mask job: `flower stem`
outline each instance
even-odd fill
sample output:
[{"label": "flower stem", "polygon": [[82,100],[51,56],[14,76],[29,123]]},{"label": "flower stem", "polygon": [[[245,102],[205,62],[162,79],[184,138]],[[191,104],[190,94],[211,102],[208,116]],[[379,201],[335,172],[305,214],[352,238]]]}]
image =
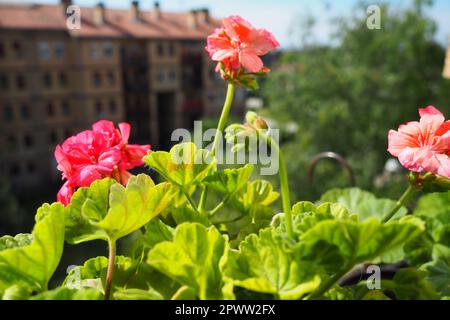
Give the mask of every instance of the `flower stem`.
[{"label": "flower stem", "polygon": [[220,140],[218,140],[222,137],[222,133],[225,128],[226,123],[228,118],[229,111],[230,111],[234,96],[235,89],[235,85],[232,81],[228,83],[226,98],[223,107],[222,111],[217,128],[217,132],[214,139],[212,149],[211,151],[213,156],[214,155],[218,146]]},{"label": "flower stem", "polygon": [[108,239],[109,252],[108,265],[106,279],[105,295],[104,298],[105,300],[109,300],[110,298],[111,289],[114,271],[115,262],[116,250],[116,241],[114,240]]},{"label": "flower stem", "polygon": [[351,268],[352,268],[350,263],[349,265],[351,266],[346,266],[332,276],[326,281],[315,291],[311,294],[309,295],[307,299],[310,300],[319,298],[335,285]]},{"label": "flower stem", "polygon": [[261,137],[266,140],[267,144],[278,154],[279,164],[279,176],[281,188],[282,199],[282,203],[283,211],[285,215],[285,219],[286,229],[287,234],[290,238],[294,238],[293,225],[293,221],[291,211],[290,191],[289,188],[287,171],[285,159],[283,154],[279,146],[276,142],[271,139],[271,137],[261,133]]},{"label": "flower stem", "polygon": [[[213,145],[211,151],[211,155],[214,156],[219,143],[226,124],[233,100],[235,91],[235,85],[233,82],[229,82],[228,84],[226,97],[218,124],[216,134],[214,138]],[[206,186],[202,191],[200,199],[200,203],[199,207],[201,213],[203,213],[207,195],[208,189]]]},{"label": "flower stem", "polygon": [[416,190],[412,185],[409,185],[408,187],[397,202],[396,204],[391,210],[382,220],[383,224],[384,223],[388,221],[396,214],[398,210],[408,202],[412,197],[415,194]]}]

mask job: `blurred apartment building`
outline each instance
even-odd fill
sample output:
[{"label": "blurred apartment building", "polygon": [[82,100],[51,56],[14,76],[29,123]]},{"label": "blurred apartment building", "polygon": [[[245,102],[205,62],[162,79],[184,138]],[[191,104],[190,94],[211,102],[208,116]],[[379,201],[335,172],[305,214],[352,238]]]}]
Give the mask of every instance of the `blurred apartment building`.
[{"label": "blurred apartment building", "polygon": [[[81,8],[81,24],[79,29],[67,29],[67,8],[72,4],[70,0],[63,0],[57,5],[0,5],[0,174],[9,180],[17,187],[30,187],[42,185],[58,178],[53,152],[56,145],[75,133],[90,127],[98,119],[109,119],[115,122],[128,121],[133,125],[131,141],[135,143],[151,143],[153,149],[167,149],[170,145],[170,136],[173,129],[181,127],[190,128],[194,120],[206,115],[213,116],[220,113],[225,94],[226,86],[214,70],[214,65],[204,52],[205,39],[220,22],[211,17],[207,9],[195,10],[185,13],[171,13],[162,11],[157,2],[150,11],[140,10],[138,1],[132,2],[129,10],[108,9],[101,3],[92,8]],[[238,98],[236,106],[242,105],[242,98]]]}]

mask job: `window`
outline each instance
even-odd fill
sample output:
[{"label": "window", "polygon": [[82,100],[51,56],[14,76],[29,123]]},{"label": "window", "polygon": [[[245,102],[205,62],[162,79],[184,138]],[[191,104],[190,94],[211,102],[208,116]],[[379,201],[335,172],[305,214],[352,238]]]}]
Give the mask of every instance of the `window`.
[{"label": "window", "polygon": [[2,59],[6,57],[6,55],[4,43],[0,42],[0,59]]},{"label": "window", "polygon": [[69,116],[71,113],[71,109],[69,103],[67,101],[63,101],[61,104],[62,112],[65,116]]},{"label": "window", "polygon": [[30,118],[30,111],[28,105],[24,104],[23,105],[22,104],[20,108],[21,118],[24,120],[26,120]]},{"label": "window", "polygon": [[114,47],[112,43],[110,42],[105,42],[103,46],[103,51],[104,57],[109,58],[113,57],[114,53]]},{"label": "window", "polygon": [[158,70],[157,77],[158,82],[162,82],[160,83],[164,82],[165,78],[164,72],[163,68],[159,68]]},{"label": "window", "polygon": [[99,100],[97,100],[95,104],[95,108],[96,116],[99,117],[102,115],[103,111],[103,105],[101,101]]},{"label": "window", "polygon": [[15,136],[11,135],[9,135],[7,140],[8,146],[11,149],[16,149],[17,145],[17,140]]},{"label": "window", "polygon": [[56,42],[54,46],[55,57],[60,60],[62,60],[64,58],[65,50],[64,43],[62,42]]},{"label": "window", "polygon": [[109,107],[111,115],[112,114],[116,114],[117,110],[117,105],[115,101],[113,100],[112,99],[109,103]]},{"label": "window", "polygon": [[175,82],[176,78],[176,74],[175,70],[172,69],[169,71],[168,78],[170,82]]},{"label": "window", "polygon": [[31,174],[35,172],[35,167],[34,163],[30,162],[28,163],[27,164],[27,170],[29,174]]},{"label": "window", "polygon": [[107,75],[108,79],[110,85],[113,86],[115,85],[115,75],[113,71],[109,71]]},{"label": "window", "polygon": [[13,110],[11,106],[10,105],[6,105],[4,108],[3,112],[4,118],[5,121],[9,121],[13,120]]},{"label": "window", "polygon": [[169,43],[169,54],[171,57],[175,56],[175,47],[174,43],[170,42],[172,43]]},{"label": "window", "polygon": [[50,117],[53,117],[55,114],[55,110],[54,106],[52,102],[48,102],[46,107],[47,111],[47,115]]},{"label": "window", "polygon": [[22,46],[20,42],[16,41],[15,40],[12,44],[13,51],[16,58],[22,58],[23,54]]},{"label": "window", "polygon": [[67,75],[64,73],[60,73],[59,76],[59,82],[61,87],[66,87],[67,85]]},{"label": "window", "polygon": [[56,144],[58,141],[58,136],[57,132],[53,130],[49,134],[49,140],[51,144]]},{"label": "window", "polygon": [[3,74],[1,75],[0,76],[0,87],[5,90],[9,89],[9,80],[7,76]]},{"label": "window", "polygon": [[28,134],[27,133],[24,137],[24,145],[29,148],[30,146],[31,148],[34,144],[34,140],[32,135]]},{"label": "window", "polygon": [[48,42],[39,42],[38,45],[38,54],[40,59],[43,60],[49,60],[50,58],[50,47]]},{"label": "window", "polygon": [[10,172],[13,177],[16,176],[20,175],[20,167],[17,163],[11,165]]},{"label": "window", "polygon": [[157,55],[161,57],[164,55],[164,47],[162,43],[158,43],[157,46]]},{"label": "window", "polygon": [[16,84],[18,89],[21,90],[25,89],[26,88],[26,84],[25,79],[23,75],[18,75],[16,78]]},{"label": "window", "polygon": [[93,75],[93,82],[94,86],[99,87],[101,86],[102,82],[101,76],[99,72],[95,72]]},{"label": "window", "polygon": [[52,79],[51,74],[47,73],[46,72],[43,76],[43,82],[45,87],[47,88],[51,88],[52,86]]},{"label": "window", "polygon": [[94,59],[100,59],[102,54],[101,49],[101,47],[99,43],[97,42],[92,42],[91,45],[91,57]]}]

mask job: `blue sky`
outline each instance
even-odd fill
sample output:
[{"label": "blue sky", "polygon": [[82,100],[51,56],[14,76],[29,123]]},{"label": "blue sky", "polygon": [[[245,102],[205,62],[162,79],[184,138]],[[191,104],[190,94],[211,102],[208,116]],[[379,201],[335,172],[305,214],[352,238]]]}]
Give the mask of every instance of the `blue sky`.
[{"label": "blue sky", "polygon": [[[291,32],[293,24],[307,15],[315,16],[316,24],[313,30],[314,40],[320,42],[326,42],[330,33],[334,31],[330,21],[333,17],[340,15],[351,14],[354,6],[359,0],[208,0],[159,0],[162,10],[175,11],[185,11],[193,8],[208,7],[214,16],[221,17],[232,14],[239,14],[258,27],[264,27],[273,32],[283,47],[289,47],[297,43],[298,37],[293,36]],[[438,23],[438,31],[437,38],[442,45],[447,45],[450,34],[450,0],[434,0],[434,6],[426,12]],[[120,8],[128,7],[131,0],[103,0],[106,6]],[[58,3],[60,0],[0,0],[0,3]],[[385,0],[398,8],[411,5],[412,0]],[[99,0],[74,0],[74,3],[84,6],[91,6],[99,2]],[[152,0],[140,1],[142,9],[149,9],[153,4]],[[381,3],[383,1],[366,1],[371,4]]]}]

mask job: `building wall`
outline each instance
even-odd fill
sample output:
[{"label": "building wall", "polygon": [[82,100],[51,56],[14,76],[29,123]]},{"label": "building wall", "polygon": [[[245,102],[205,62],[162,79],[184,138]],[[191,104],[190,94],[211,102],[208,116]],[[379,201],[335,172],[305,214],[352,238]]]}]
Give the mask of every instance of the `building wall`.
[{"label": "building wall", "polygon": [[[133,142],[150,143],[153,149],[170,148],[170,134],[175,128],[192,126],[193,120],[203,116],[216,116],[220,113],[225,96],[226,86],[214,70],[215,66],[206,55],[203,41],[188,41],[172,39],[98,38],[75,38],[62,31],[10,31],[0,30],[0,173],[10,179],[16,187],[36,187],[43,183],[60,179],[53,153],[56,146],[75,133],[89,128],[98,119],[109,119],[116,123],[125,120],[139,128]],[[239,98],[235,102],[235,106],[240,105]]]}]

